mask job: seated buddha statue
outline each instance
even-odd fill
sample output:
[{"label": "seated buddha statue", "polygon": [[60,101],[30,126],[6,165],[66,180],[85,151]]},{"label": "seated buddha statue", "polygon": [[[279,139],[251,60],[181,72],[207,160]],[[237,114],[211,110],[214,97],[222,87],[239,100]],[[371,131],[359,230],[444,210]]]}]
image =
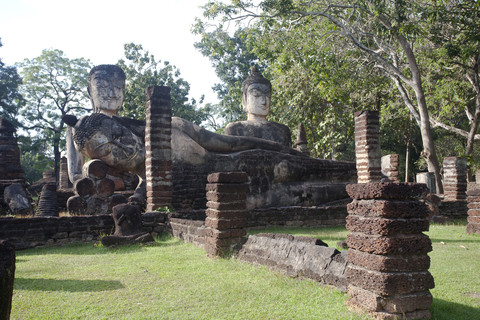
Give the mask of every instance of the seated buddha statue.
[{"label": "seated buddha statue", "polygon": [[288,126],[274,122],[265,120],[270,110],[272,87],[270,81],[262,76],[255,67],[252,67],[250,74],[245,80],[242,85],[242,105],[243,109],[247,114],[247,120],[235,122],[228,124],[225,129],[225,134],[235,136],[247,136],[259,138],[276,142],[291,148],[291,133]]}]

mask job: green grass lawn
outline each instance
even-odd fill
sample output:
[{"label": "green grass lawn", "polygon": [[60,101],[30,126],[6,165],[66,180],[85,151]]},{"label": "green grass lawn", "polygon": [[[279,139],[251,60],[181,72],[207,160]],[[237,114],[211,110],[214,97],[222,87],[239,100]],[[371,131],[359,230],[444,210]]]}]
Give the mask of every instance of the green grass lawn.
[{"label": "green grass lawn", "polygon": [[[350,313],[345,304],[347,296],[332,288],[321,286],[313,281],[289,278],[259,266],[254,266],[232,259],[209,259],[201,248],[172,239],[166,238],[156,244],[143,246],[138,245],[111,249],[84,244],[53,248],[37,248],[17,252],[17,266],[11,319],[369,319],[364,315]],[[465,225],[433,225],[429,234],[433,242],[431,274],[435,277],[436,287],[432,292],[434,301],[431,311],[434,319],[480,319],[480,236],[465,234]],[[287,229],[275,230],[293,234],[319,237],[331,246],[345,238],[346,232],[344,228],[311,229]]]}]

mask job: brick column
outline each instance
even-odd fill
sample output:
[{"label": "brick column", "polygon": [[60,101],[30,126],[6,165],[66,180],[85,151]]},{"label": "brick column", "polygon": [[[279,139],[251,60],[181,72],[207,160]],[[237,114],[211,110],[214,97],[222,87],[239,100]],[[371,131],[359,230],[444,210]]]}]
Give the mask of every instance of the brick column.
[{"label": "brick column", "polygon": [[354,114],[355,118],[355,143],[356,163],[358,179],[358,183],[380,182],[381,178],[381,156],[379,126],[379,111],[359,111]]},{"label": "brick column", "polygon": [[381,157],[381,170],[383,175],[387,177],[390,181],[399,181],[399,155],[397,154],[392,154]]},{"label": "brick column", "polygon": [[425,204],[418,199],[427,192],[426,186],[422,184],[389,182],[347,185],[347,192],[353,200],[348,206],[347,228],[350,232],[347,236],[349,266],[346,271],[349,298],[348,303],[351,307],[366,310],[376,318],[383,319],[430,319],[429,309],[433,300],[429,290],[434,287],[434,281],[429,271],[430,259],[427,253],[433,249],[428,236],[421,233],[429,229],[428,210]]},{"label": "brick column", "polygon": [[455,157],[446,157],[443,162],[444,178],[444,201],[453,201],[464,200],[466,199],[467,179],[467,164],[465,158]]},{"label": "brick column", "polygon": [[467,217],[468,224],[466,228],[467,233],[471,234],[473,233],[480,234],[480,189],[472,189],[467,191],[468,213],[468,219]]},{"label": "brick column", "polygon": [[153,86],[146,89],[147,100],[146,107],[146,119],[145,138],[146,158],[145,162],[146,170],[147,211],[153,211],[158,208],[164,206],[171,206],[172,200],[172,171],[171,148],[171,121],[172,113],[170,103],[170,88],[163,86]]},{"label": "brick column", "polygon": [[59,181],[59,188],[62,189],[67,189],[69,188],[69,184],[68,169],[67,159],[66,157],[62,157],[60,160],[60,164]]},{"label": "brick column", "polygon": [[15,247],[10,243],[5,240],[0,240],[0,319],[10,319],[13,291],[14,287],[15,269]]},{"label": "brick column", "polygon": [[230,254],[236,246],[240,244],[246,234],[246,218],[247,214],[246,207],[246,195],[248,190],[247,177],[246,173],[242,172],[220,172],[208,175],[206,189],[207,205],[205,225],[205,250],[209,256],[225,256]]}]

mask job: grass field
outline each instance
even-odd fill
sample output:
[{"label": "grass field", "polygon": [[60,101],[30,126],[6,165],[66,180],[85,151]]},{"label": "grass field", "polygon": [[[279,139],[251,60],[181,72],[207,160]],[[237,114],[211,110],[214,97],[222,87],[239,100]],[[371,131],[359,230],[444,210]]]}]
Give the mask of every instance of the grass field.
[{"label": "grass field", "polygon": [[[163,238],[155,244],[143,246],[137,245],[112,249],[85,244],[53,248],[36,248],[17,252],[17,266],[11,319],[369,319],[364,315],[352,314],[345,305],[346,295],[332,288],[321,286],[313,281],[289,278],[260,266],[254,266],[232,259],[208,259],[201,248],[169,238]],[[433,319],[480,319],[480,237],[476,235],[465,235],[465,225],[433,225],[429,233],[433,243],[434,251],[430,253],[432,260],[431,272],[435,278],[436,288],[431,291],[435,299],[431,310]],[[345,238],[346,232],[344,228],[311,229],[284,229],[272,231],[319,237],[331,246]]]}]

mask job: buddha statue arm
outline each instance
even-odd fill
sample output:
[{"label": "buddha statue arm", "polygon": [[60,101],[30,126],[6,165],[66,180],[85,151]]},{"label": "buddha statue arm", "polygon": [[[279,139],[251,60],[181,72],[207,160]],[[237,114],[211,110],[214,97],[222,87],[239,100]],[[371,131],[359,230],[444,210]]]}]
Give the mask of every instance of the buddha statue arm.
[{"label": "buddha statue arm", "polygon": [[172,125],[177,127],[186,134],[193,140],[208,151],[220,153],[228,153],[254,149],[262,149],[281,152],[284,153],[291,153],[298,154],[298,152],[290,148],[275,142],[257,138],[244,136],[234,136],[217,134],[209,131],[181,118],[172,117]]},{"label": "buddha statue arm", "polygon": [[78,151],[75,148],[73,140],[73,134],[72,127],[67,126],[66,133],[66,141],[67,163],[69,180],[73,183],[77,180],[82,179],[82,169],[84,160],[84,156]]}]

